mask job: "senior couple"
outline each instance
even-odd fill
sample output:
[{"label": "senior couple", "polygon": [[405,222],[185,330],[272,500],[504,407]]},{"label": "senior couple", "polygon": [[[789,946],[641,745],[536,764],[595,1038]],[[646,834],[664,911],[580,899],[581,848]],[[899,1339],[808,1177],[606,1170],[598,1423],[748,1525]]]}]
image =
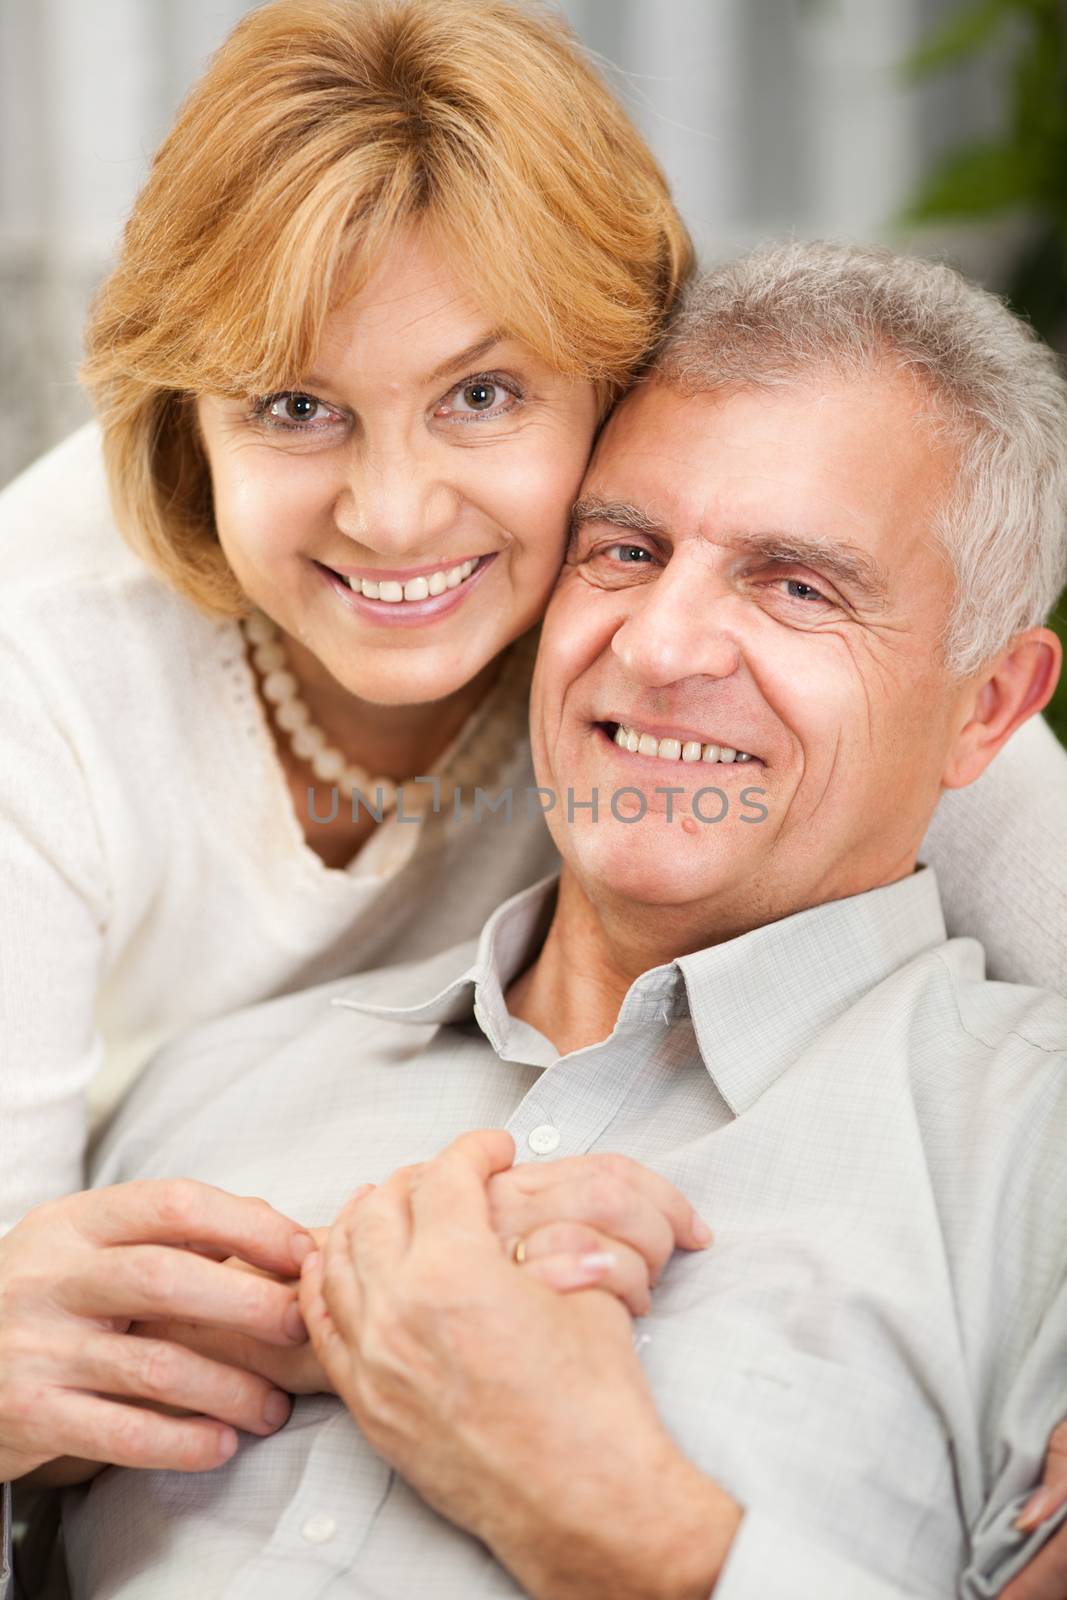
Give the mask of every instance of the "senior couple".
[{"label": "senior couple", "polygon": [[[981,944],[946,934],[935,873],[917,858],[940,793],[971,784],[1054,691],[1062,651],[1044,621],[1067,565],[1067,393],[1050,356],[1000,304],[944,267],[854,248],[792,244],[714,270],[691,289],[651,370],[606,425],[582,488],[565,565],[543,626],[529,713],[537,783],[561,799],[547,814],[562,871],[500,905],[475,941],[422,961],[295,993],[215,1021],[168,1045],[127,1096],[94,1155],[95,1185],[182,1175],[267,1200],[322,1232],[298,1283],[308,1333],[290,1422],[208,1473],[110,1469],[65,1494],[63,1540],[75,1600],[531,1596],[552,1600],[862,1600],[1019,1594],[1055,1548],[1064,1513],[1033,1505],[1050,1435],[1067,1409],[1067,999],[986,978]],[[616,1154],[602,1197],[616,1285],[555,1294],[491,1225],[493,1177],[521,1162],[534,1188],[544,1168],[590,1152]]]}]

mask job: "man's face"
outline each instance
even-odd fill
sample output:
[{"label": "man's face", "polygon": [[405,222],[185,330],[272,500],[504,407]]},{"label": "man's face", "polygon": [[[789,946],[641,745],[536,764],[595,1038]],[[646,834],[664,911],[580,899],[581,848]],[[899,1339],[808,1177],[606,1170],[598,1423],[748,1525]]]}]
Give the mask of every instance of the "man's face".
[{"label": "man's face", "polygon": [[[962,717],[963,689],[944,672],[938,643],[952,600],[952,578],[930,530],[952,478],[953,455],[924,421],[921,396],[907,380],[889,374],[852,381],[824,375],[783,389],[687,397],[656,383],[642,388],[622,405],[605,430],[583,485],[573,544],[546,616],[532,699],[531,727],[538,780],[560,797],[547,818],[561,851],[593,899],[603,895],[695,914],[695,925],[721,938],[803,908],[891,881],[909,872],[939,794],[945,762]],[[598,791],[598,819],[577,808],[567,822],[567,790],[578,805]],[[618,727],[646,738],[637,752],[615,743]],[[745,753],[753,759],[724,761],[709,745]]]}]

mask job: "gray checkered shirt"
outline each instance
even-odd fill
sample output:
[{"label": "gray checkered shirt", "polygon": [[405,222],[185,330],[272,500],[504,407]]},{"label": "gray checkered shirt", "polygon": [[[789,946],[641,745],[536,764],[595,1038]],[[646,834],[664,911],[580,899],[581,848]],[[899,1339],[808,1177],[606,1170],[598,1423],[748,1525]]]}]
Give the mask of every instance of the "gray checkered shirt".
[{"label": "gray checkered shirt", "polygon": [[[886,1600],[906,1596],[993,1596],[1051,1530],[1024,1540],[1011,1524],[1040,1470],[1046,1436],[1067,1408],[1067,1000],[1039,990],[985,981],[981,945],[946,937],[934,872],[929,867],[891,885],[807,911],[646,973],[631,986],[609,1039],[561,1058],[542,1035],[508,1015],[503,993],[540,944],[553,904],[552,882],[514,896],[487,923],[480,940],[423,962],[285,997],[208,1025],[167,1048],[135,1086],[95,1156],[94,1183],[182,1174],[268,1199],[307,1224],[328,1224],[355,1185],[432,1155],[463,1129],[504,1124],[524,1160],[620,1150],[673,1179],[717,1230],[710,1250],[673,1258],[638,1329],[640,1356],[666,1424],[689,1457],[747,1508],[715,1600]],[[484,1547],[437,1516],[372,1452],[338,1399],[299,1398],[288,1426],[268,1440],[245,1436],[234,1460],[207,1475],[111,1470],[65,1497],[64,1524],[75,1600],[340,1600],[344,1596],[464,1600],[521,1593]]]}]

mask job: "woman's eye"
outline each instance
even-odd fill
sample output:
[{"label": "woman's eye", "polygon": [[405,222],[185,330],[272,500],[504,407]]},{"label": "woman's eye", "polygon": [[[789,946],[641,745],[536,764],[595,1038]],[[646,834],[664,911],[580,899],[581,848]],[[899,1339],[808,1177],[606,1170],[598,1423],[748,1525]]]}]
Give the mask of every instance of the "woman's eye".
[{"label": "woman's eye", "polygon": [[292,432],[307,431],[322,431],[323,419],[316,415],[320,412],[329,413],[326,422],[337,420],[333,409],[306,393],[299,391],[287,391],[256,399],[253,403],[252,418],[266,426]]},{"label": "woman's eye", "polygon": [[495,376],[488,375],[469,379],[452,390],[436,411],[436,415],[471,421],[484,416],[499,417],[517,408],[522,398],[517,390],[505,384]]}]

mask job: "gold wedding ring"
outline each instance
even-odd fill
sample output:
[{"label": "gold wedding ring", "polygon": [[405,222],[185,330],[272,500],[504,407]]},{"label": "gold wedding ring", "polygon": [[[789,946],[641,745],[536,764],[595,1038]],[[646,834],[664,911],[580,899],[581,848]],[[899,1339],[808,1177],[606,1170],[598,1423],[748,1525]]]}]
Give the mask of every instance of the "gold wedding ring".
[{"label": "gold wedding ring", "polygon": [[511,1253],[511,1258],[514,1263],[521,1266],[525,1261],[526,1257],[526,1246],[525,1239],[521,1236],[513,1242]]}]

